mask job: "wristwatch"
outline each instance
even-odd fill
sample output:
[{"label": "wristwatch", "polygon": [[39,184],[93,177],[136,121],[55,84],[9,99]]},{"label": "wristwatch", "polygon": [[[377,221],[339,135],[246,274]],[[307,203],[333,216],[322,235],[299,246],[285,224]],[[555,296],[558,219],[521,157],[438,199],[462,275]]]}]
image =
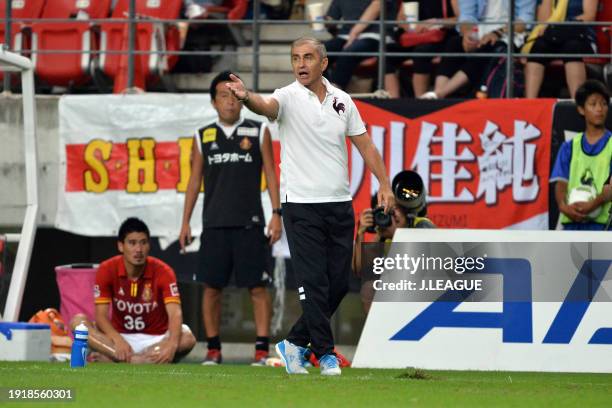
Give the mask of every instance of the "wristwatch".
[{"label": "wristwatch", "polygon": [[282,216],[282,208],[274,208],[272,211],[273,214],[279,214],[277,215]]},{"label": "wristwatch", "polygon": [[249,92],[247,89],[245,97],[243,99],[239,99],[239,101],[243,103],[243,104],[247,102],[248,102],[249,98]]}]

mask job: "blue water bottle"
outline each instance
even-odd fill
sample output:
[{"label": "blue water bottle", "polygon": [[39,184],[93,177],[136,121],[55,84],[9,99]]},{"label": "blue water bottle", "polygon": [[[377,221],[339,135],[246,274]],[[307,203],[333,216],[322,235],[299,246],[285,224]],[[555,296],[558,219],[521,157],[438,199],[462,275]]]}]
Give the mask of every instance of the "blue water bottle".
[{"label": "blue water bottle", "polygon": [[87,346],[88,342],[88,330],[87,326],[82,323],[75,328],[74,333],[74,340],[72,345],[71,354],[71,360],[70,364],[71,368],[84,367],[86,363],[86,359],[88,348]]}]

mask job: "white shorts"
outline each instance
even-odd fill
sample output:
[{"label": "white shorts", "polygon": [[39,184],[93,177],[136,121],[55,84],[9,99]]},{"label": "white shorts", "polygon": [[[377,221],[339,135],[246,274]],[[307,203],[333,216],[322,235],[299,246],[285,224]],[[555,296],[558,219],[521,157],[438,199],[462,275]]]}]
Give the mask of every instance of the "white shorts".
[{"label": "white shorts", "polygon": [[[139,333],[120,333],[121,335],[131,347],[134,353],[140,353],[148,347],[155,344],[160,342],[169,335],[168,330],[166,333],[159,335],[154,335]],[[190,332],[188,325],[182,324],[182,332]]]}]

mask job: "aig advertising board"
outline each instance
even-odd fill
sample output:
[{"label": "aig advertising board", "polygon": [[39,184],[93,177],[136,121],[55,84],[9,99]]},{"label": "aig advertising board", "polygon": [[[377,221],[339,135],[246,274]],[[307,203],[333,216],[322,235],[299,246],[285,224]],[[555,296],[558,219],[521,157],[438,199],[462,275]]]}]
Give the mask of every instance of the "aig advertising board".
[{"label": "aig advertising board", "polygon": [[354,367],[389,368],[415,367],[433,369],[585,372],[612,372],[612,271],[611,238],[608,233],[597,232],[454,230],[405,230],[398,231],[390,248],[363,247],[371,253],[367,267],[371,268],[372,284],[376,292],[358,347],[354,361]]}]

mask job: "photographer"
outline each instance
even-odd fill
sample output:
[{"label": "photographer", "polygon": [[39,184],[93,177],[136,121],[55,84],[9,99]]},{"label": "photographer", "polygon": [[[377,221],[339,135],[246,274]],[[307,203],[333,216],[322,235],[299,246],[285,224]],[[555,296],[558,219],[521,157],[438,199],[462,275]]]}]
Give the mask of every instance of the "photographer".
[{"label": "photographer", "polygon": [[[380,208],[376,208],[376,194],[372,197],[371,207],[362,211],[359,217],[352,261],[354,274],[362,279],[362,283],[360,293],[365,313],[368,314],[374,295],[373,282],[375,278],[371,266],[374,258],[387,253],[397,228],[435,228],[434,224],[427,218],[426,192],[421,178],[415,171],[405,170],[396,175],[393,180],[392,187],[397,204],[386,215]],[[364,240],[365,233],[375,233],[375,239],[369,245]]]}]

